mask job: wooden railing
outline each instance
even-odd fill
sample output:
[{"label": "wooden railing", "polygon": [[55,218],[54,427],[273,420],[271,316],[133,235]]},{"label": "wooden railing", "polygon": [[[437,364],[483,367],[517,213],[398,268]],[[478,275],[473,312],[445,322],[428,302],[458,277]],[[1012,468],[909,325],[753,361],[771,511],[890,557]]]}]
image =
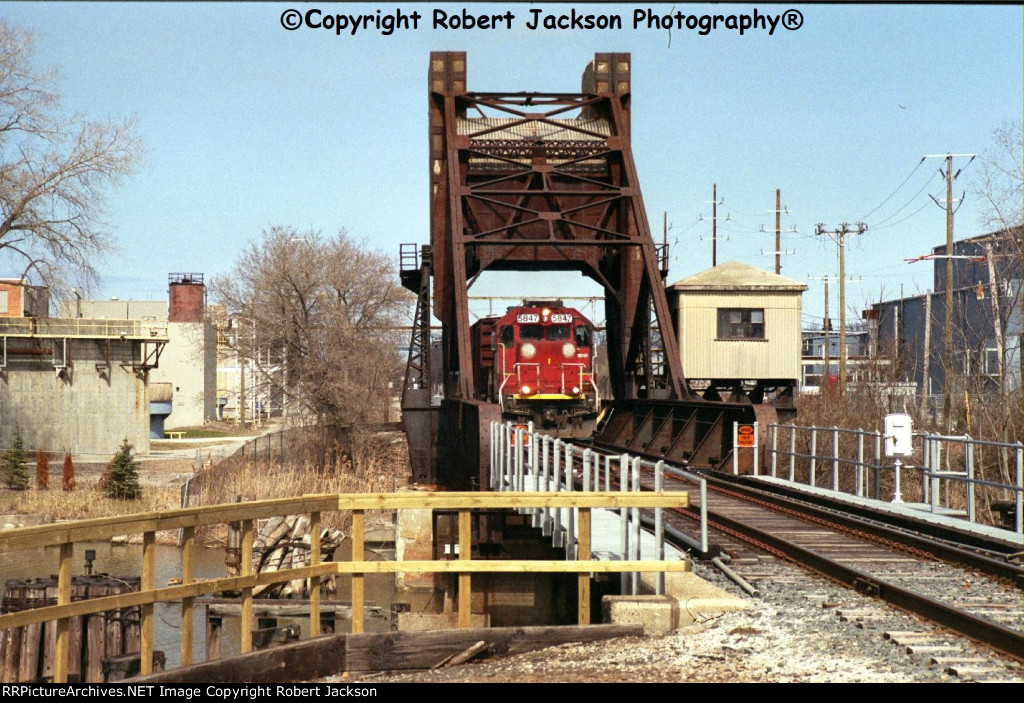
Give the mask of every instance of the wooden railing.
[{"label": "wooden railing", "polygon": [[[67,682],[70,620],[75,617],[139,606],[141,611],[141,674],[151,673],[153,656],[154,603],[181,601],[181,665],[192,664],[193,627],[192,612],[196,597],[229,590],[241,592],[241,652],[252,650],[253,588],[298,579],[310,579],[310,632],[320,632],[320,579],[334,574],[352,574],[352,632],[364,631],[364,575],[374,573],[458,573],[460,593],[470,593],[472,573],[578,573],[579,624],[590,624],[590,573],[688,571],[688,561],[591,560],[591,510],[606,508],[688,508],[688,495],[684,492],[618,493],[551,493],[411,492],[389,494],[337,494],[237,503],[63,523],[0,532],[0,552],[46,547],[59,547],[57,605],[0,615],[0,630],[53,621],[57,622],[53,681]],[[572,561],[550,560],[471,560],[471,514],[473,510],[538,508],[578,508],[578,559]],[[364,561],[364,518],[366,510],[399,510],[403,509],[458,510],[459,555],[457,560],[425,561]],[[73,544],[142,533],[141,591],[71,602]],[[310,515],[310,558],[307,566],[264,573],[253,572],[253,522],[258,519],[297,514]],[[242,538],[240,575],[195,582],[194,577],[195,530],[199,527],[240,521]],[[352,511],[352,560],[322,563],[320,550],[321,514],[333,511]],[[181,529],[181,584],[156,588],[156,532]],[[469,627],[471,598],[459,598],[459,627]]]}]

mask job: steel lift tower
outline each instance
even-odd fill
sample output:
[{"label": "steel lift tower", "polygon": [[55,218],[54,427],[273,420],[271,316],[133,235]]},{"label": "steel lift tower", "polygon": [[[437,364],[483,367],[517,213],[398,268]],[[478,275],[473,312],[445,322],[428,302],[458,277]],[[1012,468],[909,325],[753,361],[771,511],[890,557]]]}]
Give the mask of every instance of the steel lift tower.
[{"label": "steel lift tower", "polygon": [[[429,58],[429,105],[431,244],[418,252],[403,246],[402,283],[418,294],[418,308],[403,401],[415,480],[458,488],[473,487],[482,477],[489,421],[500,418],[498,406],[480,401],[473,377],[468,289],[483,271],[577,271],[599,283],[604,290],[610,379],[614,401],[612,415],[633,417],[630,425],[638,428],[655,407],[673,407],[689,417],[709,404],[688,394],[664,287],[668,256],[654,246],[644,206],[630,144],[631,57],[624,53],[598,53],[585,69],[580,93],[484,93],[467,91],[465,52],[433,52]],[[430,310],[442,324],[443,401],[439,409],[430,405]],[[647,424],[664,425],[665,416]]]}]

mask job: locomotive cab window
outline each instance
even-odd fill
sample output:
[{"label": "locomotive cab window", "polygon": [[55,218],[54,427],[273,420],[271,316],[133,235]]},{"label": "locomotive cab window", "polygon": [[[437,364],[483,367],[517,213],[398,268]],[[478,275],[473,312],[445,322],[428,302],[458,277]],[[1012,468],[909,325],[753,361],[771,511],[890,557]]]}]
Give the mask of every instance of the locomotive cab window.
[{"label": "locomotive cab window", "polygon": [[736,308],[719,308],[717,312],[717,339],[765,339],[764,320],[764,309]]},{"label": "locomotive cab window", "polygon": [[570,326],[554,325],[547,328],[546,339],[556,341],[568,340],[571,335],[571,330]]},{"label": "locomotive cab window", "polygon": [[577,347],[591,347],[591,337],[589,328],[583,325],[575,326],[575,343]]},{"label": "locomotive cab window", "polygon": [[511,348],[514,343],[514,330],[512,326],[501,326],[500,333],[500,343],[502,347]]},{"label": "locomotive cab window", "polygon": [[538,340],[543,339],[543,327],[539,325],[522,325],[519,329],[519,338],[522,339]]}]

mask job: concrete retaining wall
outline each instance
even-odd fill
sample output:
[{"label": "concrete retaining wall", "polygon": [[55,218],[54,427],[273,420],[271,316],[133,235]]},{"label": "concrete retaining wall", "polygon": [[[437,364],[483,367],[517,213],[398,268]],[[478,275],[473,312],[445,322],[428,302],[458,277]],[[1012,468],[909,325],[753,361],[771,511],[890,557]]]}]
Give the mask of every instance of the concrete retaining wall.
[{"label": "concrete retaining wall", "polygon": [[[149,413],[146,384],[132,370],[131,341],[111,340],[109,362],[107,367],[106,340],[68,340],[70,367],[59,377],[49,356],[9,355],[7,368],[0,377],[0,446],[8,446],[15,427],[19,428],[27,449],[60,453],[64,452],[114,454],[126,437],[138,453],[149,453]],[[58,345],[60,340],[45,340],[45,346]]]}]

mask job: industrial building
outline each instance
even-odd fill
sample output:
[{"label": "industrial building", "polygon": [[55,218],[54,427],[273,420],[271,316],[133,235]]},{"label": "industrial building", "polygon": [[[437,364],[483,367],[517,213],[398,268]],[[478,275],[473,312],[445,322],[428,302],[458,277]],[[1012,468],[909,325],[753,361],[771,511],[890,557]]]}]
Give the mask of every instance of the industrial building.
[{"label": "industrial building", "polygon": [[57,452],[113,453],[125,438],[140,452],[149,452],[147,377],[156,366],[168,341],[166,322],[138,319],[49,318],[48,313],[48,293],[19,281],[6,280],[3,289],[8,307],[7,315],[0,316],[0,443],[7,446],[16,428],[29,449]]},{"label": "industrial building", "polygon": [[206,290],[202,273],[170,273],[169,278],[168,301],[101,300],[77,300],[64,302],[57,308],[61,317],[109,320],[138,320],[151,323],[160,323],[166,331],[167,343],[161,354],[158,365],[149,372],[148,382],[150,397],[150,437],[162,438],[165,430],[199,425],[216,418],[217,329],[206,317]]},{"label": "industrial building", "polygon": [[[832,329],[831,321],[827,321],[824,329],[804,329],[802,333],[801,372],[800,387],[803,392],[816,393],[824,381],[833,385],[838,383],[840,352],[840,337],[838,329]],[[855,328],[848,326],[845,333],[846,341],[846,364],[849,382],[854,383],[878,381],[877,360],[870,357],[870,336],[868,330],[862,325]]]},{"label": "industrial building", "polygon": [[[1020,384],[1021,316],[1021,228],[1015,228],[986,234],[955,242],[953,248],[951,355],[953,384],[960,390],[996,391],[1001,380],[1009,390]],[[871,344],[878,358],[891,360],[897,378],[913,383],[922,395],[933,397],[943,394],[947,369],[944,343],[946,308],[946,245],[940,245],[922,259],[932,261],[934,292],[879,302],[864,312],[874,339]]]},{"label": "industrial building", "polygon": [[49,289],[45,287],[29,285],[25,279],[9,278],[0,280],[0,317],[28,318],[33,317],[49,317]]}]

